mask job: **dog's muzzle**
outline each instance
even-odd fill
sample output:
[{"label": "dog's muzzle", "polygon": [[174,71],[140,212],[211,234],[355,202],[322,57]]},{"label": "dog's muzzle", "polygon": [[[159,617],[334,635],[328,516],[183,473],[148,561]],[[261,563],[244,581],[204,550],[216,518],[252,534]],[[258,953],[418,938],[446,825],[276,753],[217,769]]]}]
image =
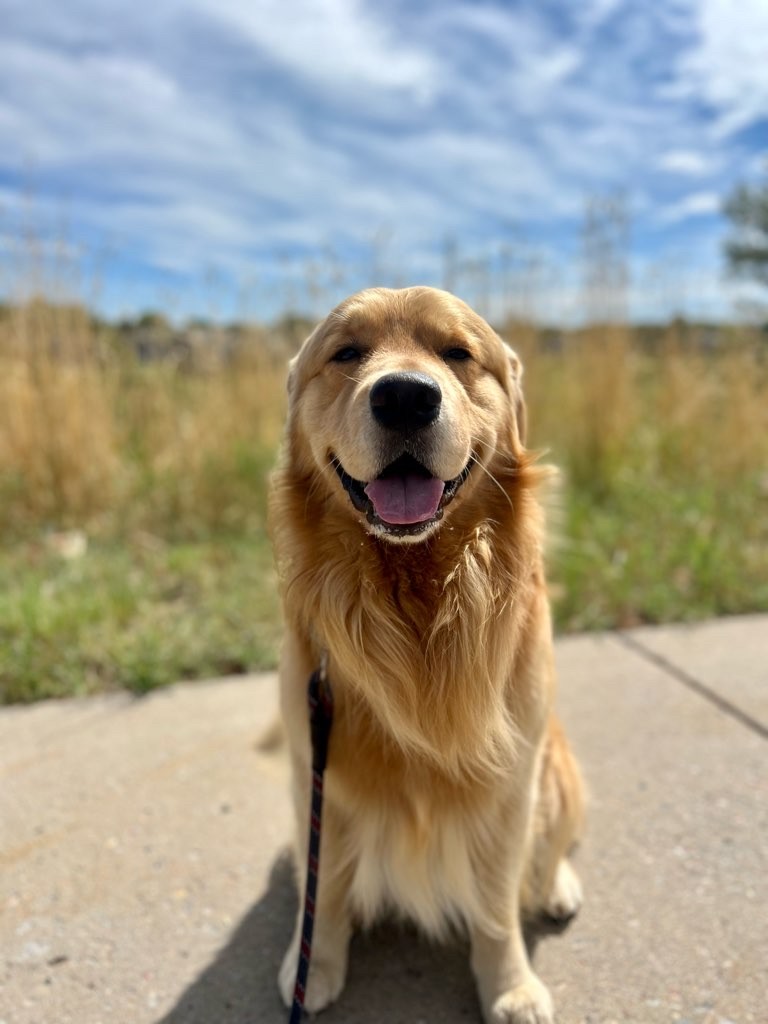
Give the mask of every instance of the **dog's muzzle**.
[{"label": "dog's muzzle", "polygon": [[432,475],[428,469],[409,454],[403,454],[386,466],[380,474],[371,481],[356,480],[345,471],[339,459],[331,455],[331,462],[354,507],[365,514],[369,523],[384,532],[396,536],[411,536],[424,532],[441,519],[446,508],[468,476],[474,463],[473,456],[459,475],[446,482]]}]

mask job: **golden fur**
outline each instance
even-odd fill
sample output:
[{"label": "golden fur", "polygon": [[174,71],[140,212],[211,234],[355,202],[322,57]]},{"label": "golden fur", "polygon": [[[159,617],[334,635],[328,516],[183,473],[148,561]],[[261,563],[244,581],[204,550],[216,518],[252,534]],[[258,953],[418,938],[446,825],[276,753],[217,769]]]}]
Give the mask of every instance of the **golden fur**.
[{"label": "golden fur", "polygon": [[[289,370],[289,425],[271,493],[270,521],[287,623],[281,668],[281,703],[292,757],[298,865],[305,861],[310,781],[310,750],[306,703],[306,679],[325,653],[336,705],[327,775],[316,930],[306,1007],[316,1011],[337,997],[343,986],[349,937],[355,922],[368,923],[384,910],[402,911],[438,936],[453,922],[468,927],[483,1016],[487,1022],[542,1024],[551,1020],[550,996],[529,965],[519,926],[522,913],[569,917],[580,905],[580,886],[566,858],[581,829],[582,799],[578,770],[552,712],[555,685],[549,612],[542,563],[543,520],[535,491],[544,474],[524,448],[524,411],[519,360],[469,307],[443,291],[415,289],[362,291],[335,309],[307,340]],[[426,372],[443,393],[439,417],[408,450],[427,459],[435,477],[449,481],[471,464],[471,471],[440,518],[415,535],[397,536],[356,509],[333,467],[336,461],[357,481],[371,481],[382,470],[382,450],[391,442],[371,415],[370,388],[391,372]],[[282,995],[290,1001],[298,947],[298,926],[279,975]],[[454,358],[457,346],[469,356]]]}]

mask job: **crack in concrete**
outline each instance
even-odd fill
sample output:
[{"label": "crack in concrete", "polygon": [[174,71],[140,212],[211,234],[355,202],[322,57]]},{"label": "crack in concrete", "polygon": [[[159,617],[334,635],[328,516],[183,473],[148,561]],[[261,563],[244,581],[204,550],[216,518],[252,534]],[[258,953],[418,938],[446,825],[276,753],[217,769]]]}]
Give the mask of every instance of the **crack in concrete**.
[{"label": "crack in concrete", "polygon": [[673,662],[644,645],[633,636],[624,631],[616,631],[613,635],[617,641],[664,672],[713,705],[759,736],[764,740],[768,740],[768,727],[700,681]]}]

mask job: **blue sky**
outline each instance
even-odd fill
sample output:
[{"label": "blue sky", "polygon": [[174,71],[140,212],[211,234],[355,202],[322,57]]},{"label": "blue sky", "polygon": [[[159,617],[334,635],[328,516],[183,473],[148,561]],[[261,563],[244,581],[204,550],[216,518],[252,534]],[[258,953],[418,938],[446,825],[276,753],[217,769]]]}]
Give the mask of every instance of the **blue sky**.
[{"label": "blue sky", "polygon": [[315,312],[365,284],[444,283],[446,244],[454,246],[455,289],[492,316],[513,308],[549,321],[577,319],[583,308],[582,224],[590,197],[620,196],[628,215],[629,307],[634,317],[727,316],[748,291],[723,277],[721,199],[737,182],[761,180],[768,158],[768,1],[674,0],[651,5],[643,0],[543,0],[517,3],[439,2],[373,4],[367,0],[156,0],[153,4],[87,0],[40,0],[23,6],[0,0],[0,286],[12,292],[20,276],[30,281],[28,233],[33,231],[49,281],[58,276],[111,316],[164,306],[174,315],[274,317],[290,304]]}]

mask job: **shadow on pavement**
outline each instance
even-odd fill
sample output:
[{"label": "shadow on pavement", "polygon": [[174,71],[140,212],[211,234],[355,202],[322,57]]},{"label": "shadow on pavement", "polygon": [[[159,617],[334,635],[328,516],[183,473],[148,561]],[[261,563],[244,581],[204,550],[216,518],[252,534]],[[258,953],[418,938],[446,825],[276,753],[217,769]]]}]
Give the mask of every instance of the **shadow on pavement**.
[{"label": "shadow on pavement", "polygon": [[[353,938],[347,984],[338,1002],[322,1013],[322,1024],[381,1024],[419,1024],[434,1020],[447,1023],[480,1021],[480,1014],[469,964],[468,942],[460,940],[441,945],[427,941],[409,926],[389,922]],[[290,859],[285,852],[274,863],[266,893],[239,924],[228,945],[181,997],[175,1007],[156,1024],[284,1024],[288,1015],[277,993],[276,976],[284,948],[290,936],[296,910],[296,896]],[[538,936],[528,936],[529,946],[533,952]]]}]

